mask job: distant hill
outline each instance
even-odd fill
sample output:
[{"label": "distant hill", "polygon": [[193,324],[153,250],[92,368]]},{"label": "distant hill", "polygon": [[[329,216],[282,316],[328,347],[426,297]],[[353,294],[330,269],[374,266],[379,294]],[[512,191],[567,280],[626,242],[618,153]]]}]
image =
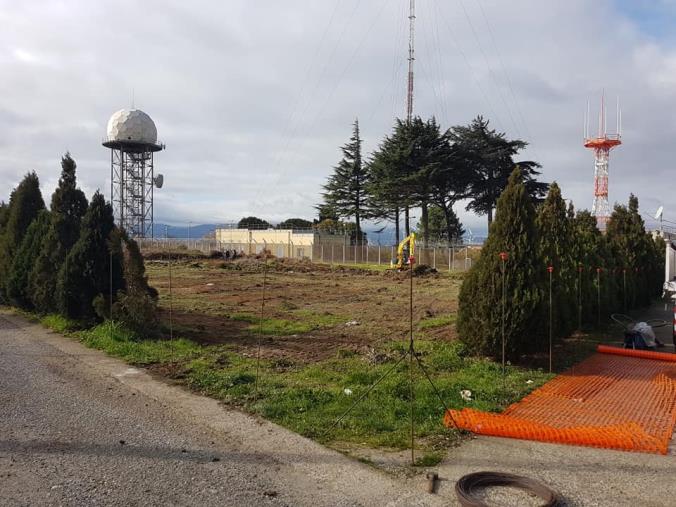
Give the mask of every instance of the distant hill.
[{"label": "distant hill", "polygon": [[163,238],[167,236],[170,238],[189,239],[200,239],[207,235],[212,233],[218,226],[218,224],[196,224],[189,226],[176,226],[154,223],[154,238]]}]

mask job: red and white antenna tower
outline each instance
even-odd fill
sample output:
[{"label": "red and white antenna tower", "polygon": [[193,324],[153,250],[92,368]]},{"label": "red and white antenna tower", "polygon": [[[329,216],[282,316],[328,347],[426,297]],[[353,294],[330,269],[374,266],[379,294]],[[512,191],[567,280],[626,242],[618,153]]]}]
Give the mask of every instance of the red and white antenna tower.
[{"label": "red and white antenna tower", "polygon": [[604,231],[610,215],[610,208],[608,198],[608,176],[609,154],[612,149],[621,144],[621,111],[619,105],[619,97],[617,102],[616,133],[612,134],[607,134],[605,99],[604,92],[602,96],[598,122],[598,134],[594,137],[590,136],[589,125],[590,115],[588,101],[584,125],[584,146],[594,151],[595,166],[594,164],[594,200],[591,213],[597,218],[597,225],[600,230]]}]

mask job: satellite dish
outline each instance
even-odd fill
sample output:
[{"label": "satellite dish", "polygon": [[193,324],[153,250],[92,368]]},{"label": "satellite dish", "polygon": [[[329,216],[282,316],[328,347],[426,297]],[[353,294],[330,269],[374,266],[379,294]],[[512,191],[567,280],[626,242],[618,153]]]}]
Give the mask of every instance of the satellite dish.
[{"label": "satellite dish", "polygon": [[657,211],[654,218],[659,220],[660,219],[662,218],[663,212],[663,206],[660,206]]},{"label": "satellite dish", "polygon": [[154,183],[157,188],[160,189],[162,188],[164,180],[164,178],[163,174],[157,174],[157,175],[154,179]]}]

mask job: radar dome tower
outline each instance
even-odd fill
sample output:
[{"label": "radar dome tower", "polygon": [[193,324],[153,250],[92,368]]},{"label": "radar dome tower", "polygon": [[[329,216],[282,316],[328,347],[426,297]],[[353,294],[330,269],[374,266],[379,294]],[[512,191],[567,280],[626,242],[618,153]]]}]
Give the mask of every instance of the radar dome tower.
[{"label": "radar dome tower", "polygon": [[610,208],[608,200],[608,179],[609,153],[613,148],[622,144],[621,137],[621,112],[619,106],[619,98],[617,105],[617,128],[615,134],[608,134],[606,130],[606,115],[604,94],[602,96],[598,124],[598,133],[596,137],[591,137],[589,133],[589,103],[584,125],[584,146],[594,151],[595,164],[594,181],[594,200],[591,213],[597,218],[597,226],[601,231],[605,231],[606,225],[610,217]]},{"label": "radar dome tower", "polygon": [[156,126],[150,116],[138,109],[127,110],[123,109],[114,113],[108,121],[106,138],[102,144],[111,150],[111,199],[116,223],[132,237],[139,238],[153,237],[153,209],[154,187],[161,188],[163,183],[162,174],[154,175],[154,153],[165,148],[163,144],[158,143]]}]

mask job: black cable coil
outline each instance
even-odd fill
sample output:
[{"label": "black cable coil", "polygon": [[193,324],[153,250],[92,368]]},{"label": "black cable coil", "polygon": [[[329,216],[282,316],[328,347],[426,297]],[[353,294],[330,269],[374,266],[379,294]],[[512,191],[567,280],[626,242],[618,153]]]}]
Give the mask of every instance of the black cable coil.
[{"label": "black cable coil", "polygon": [[512,474],[497,472],[476,472],[464,476],[459,479],[455,486],[456,494],[462,506],[467,507],[488,507],[490,506],[474,496],[480,489],[497,486],[503,486],[518,488],[531,493],[544,500],[543,507],[560,507],[564,505],[562,497],[556,492],[547,486],[537,480]]}]

